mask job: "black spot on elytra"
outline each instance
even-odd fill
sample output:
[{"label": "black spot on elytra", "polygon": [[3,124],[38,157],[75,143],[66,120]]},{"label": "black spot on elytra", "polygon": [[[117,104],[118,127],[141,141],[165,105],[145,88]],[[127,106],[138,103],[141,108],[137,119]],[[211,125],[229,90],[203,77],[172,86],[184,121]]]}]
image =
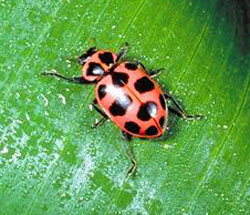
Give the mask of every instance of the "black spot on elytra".
[{"label": "black spot on elytra", "polygon": [[108,52],[103,52],[105,53],[101,53],[100,52],[99,57],[102,62],[103,63],[107,65],[108,67],[109,65],[114,63],[114,59],[113,58],[112,53]]},{"label": "black spot on elytra", "polygon": [[125,109],[118,104],[117,104],[116,100],[110,107],[109,109],[110,113],[114,116],[121,116],[125,115],[126,111],[126,109]]},{"label": "black spot on elytra", "polygon": [[165,117],[164,116],[160,118],[159,122],[161,127],[163,128],[163,126],[165,122]]},{"label": "black spot on elytra", "polygon": [[139,110],[137,114],[137,116],[140,120],[145,121],[147,121],[151,119],[151,117],[148,111],[147,106],[148,105],[144,104],[142,105],[141,105]]},{"label": "black spot on elytra", "polygon": [[131,121],[125,123],[125,128],[130,132],[135,134],[139,134],[140,130],[140,126],[136,123]]},{"label": "black spot on elytra", "polygon": [[145,134],[151,136],[152,134],[152,136],[157,134],[158,132],[157,128],[155,127],[157,126],[151,126],[148,128],[147,129],[145,133],[147,133]]},{"label": "black spot on elytra", "polygon": [[135,88],[138,92],[143,93],[150,91],[154,89],[154,83],[146,76],[144,77],[143,77],[139,79],[135,82]]},{"label": "black spot on elytra", "polygon": [[129,76],[125,73],[115,72],[113,72],[112,75],[112,81],[114,85],[122,87],[128,83]]},{"label": "black spot on elytra", "polygon": [[107,92],[106,91],[106,86],[104,85],[100,85],[98,89],[98,95],[100,100],[102,100],[105,96]]},{"label": "black spot on elytra", "polygon": [[136,70],[138,68],[137,65],[138,64],[132,63],[125,63],[125,68],[129,70]]},{"label": "black spot on elytra", "polygon": [[125,115],[128,108],[132,102],[132,100],[130,96],[126,94],[124,94],[120,96],[116,98],[116,99],[112,104],[109,109],[110,113],[114,116],[121,116]]},{"label": "black spot on elytra", "polygon": [[151,118],[156,116],[158,109],[157,111],[157,106],[155,102],[146,102],[146,103],[141,105],[139,110],[137,114],[137,116],[140,120],[145,121],[147,121],[151,119]]},{"label": "black spot on elytra", "polygon": [[164,110],[166,109],[166,104],[165,99],[163,94],[161,94],[159,98],[160,100],[161,105]]},{"label": "black spot on elytra", "polygon": [[[87,70],[87,76],[99,76],[103,74],[104,72],[104,71],[100,64],[92,62],[90,62]],[[96,71],[94,74],[94,70]]]}]

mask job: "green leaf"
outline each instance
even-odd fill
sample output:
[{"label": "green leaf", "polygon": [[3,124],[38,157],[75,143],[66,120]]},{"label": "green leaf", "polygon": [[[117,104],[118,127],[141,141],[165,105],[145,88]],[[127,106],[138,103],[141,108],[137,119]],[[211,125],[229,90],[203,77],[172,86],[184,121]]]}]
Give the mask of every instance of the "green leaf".
[{"label": "green leaf", "polygon": [[[249,37],[247,1],[203,1],[148,0],[120,1],[109,0],[41,1],[2,1],[0,7],[1,21],[0,44],[0,164],[0,214],[13,215],[104,214],[250,214],[250,173],[249,169],[250,135],[249,123],[250,119],[249,93],[250,77],[249,57],[247,46],[249,47]],[[189,113],[205,115],[205,120],[188,122],[170,114],[169,119],[170,130],[163,139],[147,141],[134,138],[131,143],[138,163],[138,174],[134,177],[126,178],[126,171],[130,164],[118,129],[111,121],[96,130],[90,128],[92,124],[100,116],[88,108],[94,97],[93,86],[80,86],[40,76],[41,72],[55,70],[70,77],[81,73],[79,66],[67,60],[82,53],[91,46],[110,49],[118,52],[126,41],[130,44],[128,59],[139,59],[149,68],[162,68],[166,70],[158,76],[157,80],[164,90],[170,91],[182,104]]]}]

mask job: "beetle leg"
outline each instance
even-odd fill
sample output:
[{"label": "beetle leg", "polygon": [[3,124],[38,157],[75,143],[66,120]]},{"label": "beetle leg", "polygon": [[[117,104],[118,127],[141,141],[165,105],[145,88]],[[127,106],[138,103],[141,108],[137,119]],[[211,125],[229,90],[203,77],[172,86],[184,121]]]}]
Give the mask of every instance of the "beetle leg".
[{"label": "beetle leg", "polygon": [[152,77],[153,78],[159,74],[163,71],[165,70],[163,68],[159,68],[161,69],[149,70],[148,72],[151,78]]},{"label": "beetle leg", "polygon": [[106,117],[104,117],[97,122],[92,125],[93,128],[96,128],[102,125],[106,122],[108,118]]},{"label": "beetle leg", "polygon": [[104,117],[108,117],[102,110],[98,108],[95,102],[95,99],[93,103],[94,104],[92,104],[95,110]]},{"label": "beetle leg", "polygon": [[172,101],[176,108],[174,108],[170,106],[171,107],[168,107],[170,111],[171,111],[177,115],[178,116],[184,119],[193,120],[197,120],[202,118],[203,116],[199,114],[197,115],[190,115],[186,113],[186,112],[180,104],[168,93],[164,93],[164,95],[167,101],[169,98]]},{"label": "beetle leg", "polygon": [[101,115],[102,115],[102,119],[101,119],[97,122],[92,125],[93,128],[96,128],[102,125],[107,121],[108,117],[103,111],[96,106],[95,100],[94,100],[93,104],[92,104],[95,110]]},{"label": "beetle leg", "polygon": [[133,154],[127,153],[130,159],[131,163],[131,165],[127,171],[127,176],[134,176],[132,175],[136,174],[137,168],[138,165],[136,160],[135,159]]},{"label": "beetle leg", "polygon": [[147,74],[149,74],[148,71],[144,65],[140,60],[136,60],[137,67],[138,66],[139,66],[144,70],[145,70]]},{"label": "beetle leg", "polygon": [[[127,176],[132,176],[136,173],[137,169],[137,162],[134,155],[131,145],[126,144],[126,141],[125,144],[123,144],[125,148],[128,158],[129,157],[131,164],[132,165],[128,168],[126,176],[129,177]],[[127,133],[123,131],[122,132],[123,136],[127,136]]]},{"label": "beetle leg", "polygon": [[132,140],[132,135],[131,135],[124,131],[122,131],[122,139],[129,142]]},{"label": "beetle leg", "polygon": [[137,60],[136,63],[138,65],[144,70],[145,70],[145,71],[150,77],[154,77],[158,74],[162,72],[164,69],[162,68],[154,70],[148,70],[141,61]]},{"label": "beetle leg", "polygon": [[129,46],[127,42],[126,42],[124,46],[121,50],[117,55],[117,59],[116,62],[118,62],[121,58],[125,56],[129,49]]},{"label": "beetle leg", "polygon": [[66,77],[58,73],[54,72],[44,72],[42,73],[41,74],[41,75],[48,76],[56,77],[63,80],[73,83],[82,84],[92,84],[96,82],[92,82],[87,80],[82,77]]}]

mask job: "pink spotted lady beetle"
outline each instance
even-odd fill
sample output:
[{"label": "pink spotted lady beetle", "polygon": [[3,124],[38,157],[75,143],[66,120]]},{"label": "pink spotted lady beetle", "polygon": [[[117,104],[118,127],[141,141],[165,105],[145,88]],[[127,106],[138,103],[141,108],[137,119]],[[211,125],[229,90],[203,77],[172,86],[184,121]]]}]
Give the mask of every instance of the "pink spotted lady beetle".
[{"label": "pink spotted lady beetle", "polygon": [[[180,105],[168,93],[164,93],[157,83],[151,78],[161,70],[147,70],[141,62],[137,61],[131,61],[122,60],[128,49],[127,44],[118,54],[108,50],[98,50],[93,46],[77,59],[82,68],[82,75],[79,77],[68,78],[58,73],[52,72],[45,72],[41,74],[46,75],[53,76],[67,81],[82,84],[95,84],[95,99],[93,102],[93,106],[96,111],[101,114],[102,119],[93,125],[97,127],[104,123],[107,119],[111,119],[122,131],[123,136],[127,141],[134,137],[150,139],[162,137],[167,128],[168,110],[172,111],[179,116],[186,119],[193,119],[200,118],[200,115],[188,115]],[[167,107],[167,100],[171,100],[175,107]],[[133,165],[131,172],[136,168],[136,163],[135,159],[131,158]]]}]

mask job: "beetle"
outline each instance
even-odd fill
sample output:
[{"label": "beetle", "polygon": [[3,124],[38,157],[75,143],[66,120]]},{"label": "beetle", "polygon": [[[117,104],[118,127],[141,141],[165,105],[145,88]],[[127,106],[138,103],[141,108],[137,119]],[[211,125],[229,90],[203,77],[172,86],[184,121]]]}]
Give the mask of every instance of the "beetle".
[{"label": "beetle", "polygon": [[[188,115],[185,111],[171,95],[163,92],[159,85],[152,78],[159,73],[162,69],[154,70],[147,70],[145,66],[139,61],[131,61],[121,60],[129,49],[127,43],[123,49],[118,53],[108,50],[99,50],[94,47],[89,48],[82,56],[78,57],[78,61],[81,66],[82,76],[69,78],[54,72],[44,72],[43,75],[53,76],[70,82],[82,84],[95,84],[95,98],[92,104],[94,108],[102,117],[93,127],[97,127],[103,124],[107,119],[111,119],[122,131],[124,139],[129,140],[133,137],[150,139],[162,137],[167,128],[168,110],[172,111],[179,116],[185,119],[195,119],[201,115]],[[130,155],[132,166],[128,173],[133,173],[137,166],[136,160]],[[176,108],[168,107],[167,100],[171,100]]]}]

